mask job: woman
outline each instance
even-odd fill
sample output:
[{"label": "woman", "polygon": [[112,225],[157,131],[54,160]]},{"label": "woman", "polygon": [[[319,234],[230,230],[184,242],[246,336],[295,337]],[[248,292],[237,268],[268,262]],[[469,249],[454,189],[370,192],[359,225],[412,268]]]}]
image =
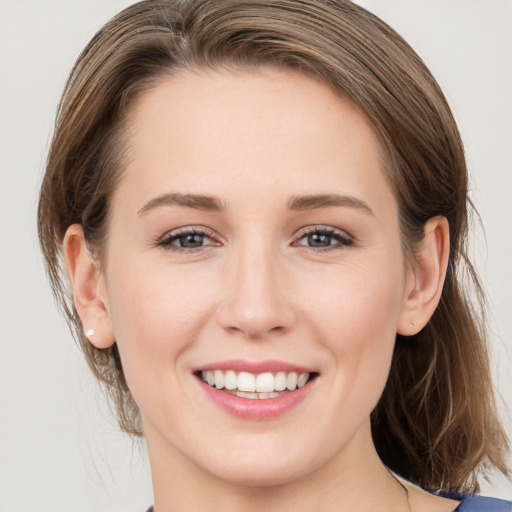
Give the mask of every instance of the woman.
[{"label": "woman", "polygon": [[[156,510],[252,510],[263,506],[288,510],[391,510],[396,511],[511,510],[507,502],[474,497],[479,474],[489,466],[505,471],[506,437],[497,417],[490,382],[478,280],[465,251],[468,209],[466,168],[459,134],[441,90],[413,50],[381,20],[348,1],[203,1],[144,1],[121,12],[94,37],[78,60],[64,93],[40,198],[39,231],[50,280],[91,367],[110,392],[123,431],[145,436],[151,463]],[[64,257],[73,297],[68,297],[60,268],[60,253]],[[463,273],[471,275],[473,290],[461,286]],[[477,301],[472,305],[467,297],[476,291]]]}]

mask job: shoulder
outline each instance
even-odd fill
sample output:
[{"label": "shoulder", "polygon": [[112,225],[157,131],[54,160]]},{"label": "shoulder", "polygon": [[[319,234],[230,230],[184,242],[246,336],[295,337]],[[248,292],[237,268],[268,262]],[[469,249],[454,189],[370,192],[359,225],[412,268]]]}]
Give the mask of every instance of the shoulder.
[{"label": "shoulder", "polygon": [[472,494],[467,494],[448,491],[436,491],[432,494],[442,497],[459,501],[461,502],[453,512],[512,512],[512,502],[500,499]]},{"label": "shoulder", "polygon": [[461,502],[454,512],[512,512],[512,502],[494,498],[474,495],[463,496]]}]

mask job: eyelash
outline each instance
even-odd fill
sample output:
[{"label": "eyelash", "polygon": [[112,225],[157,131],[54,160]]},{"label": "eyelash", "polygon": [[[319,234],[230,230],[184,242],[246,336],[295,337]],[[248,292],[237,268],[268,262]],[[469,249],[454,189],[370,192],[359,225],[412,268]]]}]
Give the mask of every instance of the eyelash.
[{"label": "eyelash", "polygon": [[296,240],[300,240],[307,236],[315,234],[327,236],[338,242],[338,244],[332,245],[326,247],[318,248],[300,244],[297,246],[306,248],[316,253],[321,253],[336,250],[342,250],[354,245],[354,239],[349,235],[333,228],[330,228],[318,226],[311,226],[299,231]]},{"label": "eyelash", "polygon": [[[182,228],[175,231],[165,234],[162,238],[157,241],[156,245],[173,252],[184,253],[192,253],[209,246],[202,246],[195,248],[185,248],[172,245],[172,243],[182,238],[195,235],[207,238],[214,241],[215,239],[215,233],[207,228]],[[216,245],[215,244],[208,244],[210,245]]]},{"label": "eyelash", "polygon": [[[351,236],[332,228],[312,226],[300,230],[295,240],[294,245],[311,251],[317,253],[322,253],[335,250],[342,250],[355,244],[354,240]],[[158,240],[157,239],[156,245],[173,252],[182,253],[196,253],[211,245],[217,245],[215,233],[207,228],[182,228],[175,231],[168,233]],[[295,243],[312,234],[328,236],[338,242],[338,244],[317,248]],[[193,248],[186,248],[173,245],[173,242],[177,241],[181,238],[194,235],[207,238],[213,241],[214,243]]]}]

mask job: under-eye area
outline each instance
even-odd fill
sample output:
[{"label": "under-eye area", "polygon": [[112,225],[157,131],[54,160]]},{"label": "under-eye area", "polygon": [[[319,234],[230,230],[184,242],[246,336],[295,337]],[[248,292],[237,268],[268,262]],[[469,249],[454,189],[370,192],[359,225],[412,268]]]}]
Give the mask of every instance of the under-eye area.
[{"label": "under-eye area", "polygon": [[215,370],[199,371],[194,374],[205,383],[214,388],[242,398],[253,399],[272,399],[294,391],[303,387],[318,377],[318,373],[314,372],[308,373],[300,373],[293,371],[266,372],[257,374],[242,371],[238,372],[231,370],[220,370]]}]

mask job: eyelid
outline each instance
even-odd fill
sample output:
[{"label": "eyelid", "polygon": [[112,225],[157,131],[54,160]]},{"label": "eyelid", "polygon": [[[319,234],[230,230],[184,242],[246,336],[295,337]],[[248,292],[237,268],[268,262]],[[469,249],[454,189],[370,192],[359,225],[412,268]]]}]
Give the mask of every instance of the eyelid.
[{"label": "eyelid", "polygon": [[[324,252],[338,249],[345,249],[346,247],[355,245],[355,238],[347,232],[331,226],[321,225],[312,225],[301,229],[294,238],[293,245],[317,252]],[[321,248],[308,246],[296,243],[300,240],[311,233],[318,233],[325,234],[332,237],[340,243]]]},{"label": "eyelid", "polygon": [[[223,243],[216,232],[204,226],[185,226],[170,230],[156,240],[154,244],[172,252],[191,253],[196,253],[212,246],[218,246]],[[343,249],[355,245],[355,238],[347,232],[331,226],[321,225],[310,225],[299,230],[294,237],[292,242],[292,246],[301,248],[316,252],[324,252]],[[339,243],[324,247],[313,247],[297,243],[304,237],[313,233],[318,233],[327,235],[333,238]],[[210,240],[212,243],[193,248],[180,247],[176,245],[172,245],[173,242],[181,237],[194,234],[202,236]]]},{"label": "eyelid", "polygon": [[[185,226],[170,230],[160,237],[156,239],[154,245],[159,246],[167,250],[174,252],[197,252],[211,246],[220,245],[219,239],[220,237],[212,230],[204,226]],[[212,241],[212,243],[195,248],[188,248],[172,245],[172,242],[178,239],[178,238],[193,234],[202,236]]]},{"label": "eyelid", "polygon": [[320,224],[316,224],[312,225],[306,226],[297,231],[296,238],[301,237],[307,234],[314,232],[330,232],[342,235],[343,236],[348,239],[353,239],[353,236],[346,231],[332,226]]}]

